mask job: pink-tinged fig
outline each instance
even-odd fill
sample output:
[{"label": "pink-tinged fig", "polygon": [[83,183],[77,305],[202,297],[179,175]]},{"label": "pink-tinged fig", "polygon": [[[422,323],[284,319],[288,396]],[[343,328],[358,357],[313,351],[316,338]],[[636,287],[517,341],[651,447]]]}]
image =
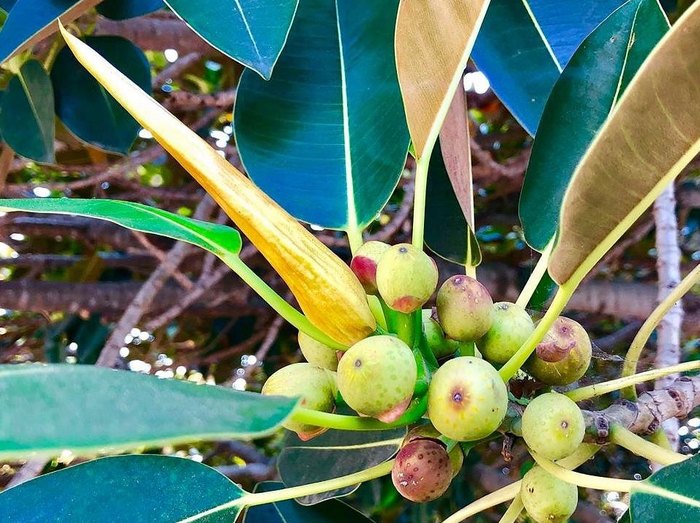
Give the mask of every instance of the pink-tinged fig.
[{"label": "pink-tinged fig", "polygon": [[399,244],[391,247],[383,254],[377,267],[377,287],[382,298],[391,309],[408,314],[418,309],[429,300],[436,288],[438,280],[438,270],[434,260],[421,250],[409,244]]},{"label": "pink-tinged fig", "polygon": [[[404,439],[403,445],[419,439],[428,439],[436,442],[446,448],[446,444],[439,438],[443,435],[430,423],[425,423],[414,427],[410,430]],[[464,459],[464,454],[460,446],[461,445],[455,445],[451,451],[449,451],[449,458],[452,470],[452,477],[454,478],[458,474],[462,467]]]},{"label": "pink-tinged fig", "polygon": [[388,244],[377,241],[368,241],[357,250],[350,263],[350,267],[362,285],[365,291],[369,295],[377,295],[378,291],[376,282],[377,266],[381,257],[390,247]]},{"label": "pink-tinged fig", "polygon": [[448,337],[455,340],[464,341],[476,341],[488,331],[493,321],[493,301],[487,289],[475,279],[464,275],[456,275],[445,281],[438,291],[436,304],[439,323]]},{"label": "pink-tinged fig", "polygon": [[534,330],[534,323],[525,309],[513,303],[505,302],[498,302],[493,305],[493,321],[488,331],[478,342],[478,347],[484,358],[493,363],[503,364],[513,356]]},{"label": "pink-tinged fig", "polygon": [[437,499],[446,491],[451,482],[453,475],[449,456],[444,445],[440,442],[426,438],[418,438],[404,445],[398,452],[392,471],[392,482],[401,495],[408,500],[419,503],[423,503]]}]

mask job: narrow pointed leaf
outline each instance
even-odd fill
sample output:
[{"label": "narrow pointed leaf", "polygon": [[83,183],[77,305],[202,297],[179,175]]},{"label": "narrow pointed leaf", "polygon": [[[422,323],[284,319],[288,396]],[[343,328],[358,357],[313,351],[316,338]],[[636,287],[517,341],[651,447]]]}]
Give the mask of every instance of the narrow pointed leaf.
[{"label": "narrow pointed leaf", "polygon": [[189,0],[165,0],[169,7],[181,18],[200,36],[220,51],[257,72],[265,79],[270,79],[273,68],[285,43],[297,6],[298,0],[274,0],[270,1],[250,0],[235,0],[228,2],[193,2]]},{"label": "narrow pointed leaf", "polygon": [[547,103],[532,150],[520,202],[520,216],[526,240],[533,248],[542,251],[556,234],[563,197],[579,161],[592,141],[597,131],[605,121],[641,64],[668,29],[668,23],[656,0],[631,0],[608,17],[583,43],[576,52],[558,80]]},{"label": "narrow pointed leaf", "polygon": [[697,51],[697,43],[700,39],[700,4],[696,3],[678,20],[642,65],[610,116],[597,135],[578,165],[564,197],[558,240],[549,263],[549,271],[554,280],[561,284],[588,271],[632,224],[663,190],[700,151],[700,64],[700,55]]},{"label": "narrow pointed leaf", "polygon": [[408,148],[408,134],[395,69],[393,41],[398,0],[379,2],[372,0],[301,0],[288,42],[281,56],[273,77],[268,83],[250,72],[244,72],[239,86],[234,115],[236,138],[242,160],[251,178],[266,192],[297,218],[328,228],[350,230],[361,229],[375,218],[390,197],[403,169]]},{"label": "narrow pointed leaf", "polygon": [[136,17],[156,11],[164,7],[163,0],[103,0],[97,7],[97,11],[102,15],[111,19],[118,20],[122,20]]},{"label": "narrow pointed leaf", "polygon": [[[188,459],[155,455],[129,455],[97,459],[42,476],[0,493],[0,512],[6,520],[27,523],[40,523],[50,521],[73,523],[92,521],[170,523],[191,517],[212,507],[246,495],[237,485],[212,468]],[[206,520],[210,523],[224,523],[235,521],[241,509],[234,507]]]}]

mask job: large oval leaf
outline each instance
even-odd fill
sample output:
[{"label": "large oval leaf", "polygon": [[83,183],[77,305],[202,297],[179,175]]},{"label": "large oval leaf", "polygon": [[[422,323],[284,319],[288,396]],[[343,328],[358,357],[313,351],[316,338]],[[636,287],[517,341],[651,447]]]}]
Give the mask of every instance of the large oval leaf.
[{"label": "large oval leaf", "polygon": [[382,3],[370,0],[301,0],[296,18],[273,78],[269,83],[249,72],[244,73],[240,82],[234,115],[236,138],[242,159],[251,178],[268,194],[299,219],[334,229],[357,230],[372,221],[391,195],[403,168],[408,147],[408,137],[394,65],[393,40],[397,0]]},{"label": "large oval leaf", "polygon": [[663,190],[700,151],[700,55],[697,51],[697,44],[700,39],[700,3],[694,3],[675,24],[639,69],[613,112],[599,132],[578,165],[564,198],[558,240],[549,262],[549,271],[554,280],[561,284],[576,275],[577,280],[587,272],[652,203]]},{"label": "large oval leaf", "polygon": [[[245,494],[237,485],[212,468],[188,459],[155,455],[130,455],[98,459],[42,476],[0,493],[0,512],[4,520],[27,523],[104,521],[121,522],[147,521],[151,523],[170,523],[188,518],[215,506],[240,497]],[[227,523],[235,520],[241,509],[233,507],[207,520],[212,523]]]},{"label": "large oval leaf", "polygon": [[3,399],[3,407],[0,411],[0,459],[25,458],[34,454],[56,456],[66,449],[81,455],[147,446],[152,447],[189,441],[257,437],[271,433],[289,416],[298,400],[236,391],[229,388],[197,385],[177,380],[162,380],[152,376],[81,365],[58,364],[54,365],[0,365],[0,395]]},{"label": "large oval leaf", "polygon": [[608,17],[580,46],[558,80],[547,103],[532,150],[520,200],[520,216],[527,242],[537,250],[542,251],[556,234],[563,197],[577,164],[594,138],[596,132],[605,121],[641,64],[668,29],[668,22],[656,0],[631,0]]},{"label": "large oval leaf", "polygon": [[0,111],[0,131],[4,140],[17,154],[39,162],[52,163],[54,159],[54,139],[55,133],[53,92],[49,76],[37,60],[29,60],[23,64],[17,75],[12,77],[2,98],[2,107]]},{"label": "large oval leaf", "polygon": [[298,0],[277,0],[262,2],[258,0],[235,0],[231,2],[193,2],[189,0],[165,0],[169,7],[180,17],[199,35],[214,47],[257,72],[265,79],[270,79],[274,67],[285,43],[297,6]]},{"label": "large oval leaf", "polygon": [[164,7],[163,0],[103,0],[97,7],[97,11],[104,16],[116,20],[122,20],[140,16],[160,9]]},{"label": "large oval leaf", "polygon": [[[141,127],[117,101],[82,67],[68,47],[64,47],[58,54],[51,72],[51,79],[55,93],[56,113],[70,131],[82,140],[102,149],[123,154],[127,153],[136,138]],[[111,36],[86,37],[86,42],[146,92],[151,89],[150,65],[142,50],[124,38]]]}]

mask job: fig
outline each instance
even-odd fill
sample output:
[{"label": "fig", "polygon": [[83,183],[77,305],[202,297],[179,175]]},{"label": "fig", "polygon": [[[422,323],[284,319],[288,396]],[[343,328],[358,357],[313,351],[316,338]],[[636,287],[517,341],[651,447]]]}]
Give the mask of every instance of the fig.
[{"label": "fig", "polygon": [[381,257],[390,247],[388,244],[377,241],[368,241],[357,250],[350,263],[350,267],[362,285],[365,291],[369,295],[377,295],[378,291],[376,281],[377,266]]},{"label": "fig", "polygon": [[445,281],[438,291],[436,304],[439,323],[448,337],[455,340],[464,341],[475,341],[482,337],[490,329],[493,318],[493,301],[487,289],[475,279],[464,275],[456,275]]},{"label": "fig", "polygon": [[[301,396],[301,405],[310,409],[326,412],[333,412],[335,405],[334,401],[336,392],[335,373],[326,370],[307,363],[295,363],[282,368],[269,376],[262,389],[262,394],[292,397]],[[289,420],[282,424],[287,429],[296,432],[300,439],[305,441],[324,432],[325,428],[298,423]]]},{"label": "fig", "polygon": [[567,385],[576,381],[584,375],[590,364],[592,353],[592,347],[590,339],[584,328],[574,320],[564,317],[558,317],[554,322],[541,342],[525,364],[524,369],[535,378],[549,385],[560,386]]},{"label": "fig", "polygon": [[572,400],[561,394],[550,392],[541,395],[533,399],[527,406],[522,416],[522,435],[528,447],[550,460],[557,460],[571,455],[583,441],[585,430],[585,422],[582,412]]},{"label": "fig", "polygon": [[338,387],[346,403],[360,414],[377,418],[385,422],[394,421],[404,412],[411,400],[417,377],[417,366],[411,349],[400,339],[386,334],[367,338],[357,343],[345,352],[338,365]]},{"label": "fig", "polygon": [[498,302],[493,305],[492,323],[490,328],[477,344],[484,358],[493,363],[505,364],[534,331],[534,324],[528,313],[521,306],[507,302]]},{"label": "fig", "polygon": [[301,351],[305,359],[312,365],[333,371],[337,371],[338,360],[337,351],[318,341],[303,332],[299,332],[298,341]]},{"label": "fig", "polygon": [[441,326],[432,316],[432,309],[425,309],[422,311],[423,329],[428,346],[438,359],[450,356],[456,352],[460,347],[460,342],[446,338]]},{"label": "fig", "polygon": [[529,516],[538,523],[565,523],[575,510],[578,502],[578,491],[576,486],[565,482],[557,478],[538,466],[534,466],[525,475],[522,480],[520,493],[523,504]]},{"label": "fig", "polygon": [[485,437],[494,432],[501,424],[506,414],[508,403],[508,395],[506,386],[498,373],[487,361],[475,357],[465,356],[446,361],[433,375],[428,392],[428,414],[431,422],[439,432],[452,439],[460,441],[474,441]]},{"label": "fig", "polygon": [[[426,423],[415,427],[410,430],[404,440],[404,445],[412,441],[420,439],[429,439],[439,443],[446,448],[446,445],[440,439],[441,434],[431,423]],[[448,453],[452,470],[452,477],[454,478],[458,474],[462,467],[464,459],[464,453],[459,445],[455,445],[453,449]]]},{"label": "fig", "polygon": [[389,248],[382,256],[377,267],[376,279],[379,293],[388,306],[392,309],[404,313],[409,313],[418,309],[429,300],[436,288],[438,281],[438,270],[434,260],[421,250],[409,244],[398,244]]},{"label": "fig", "polygon": [[450,484],[453,476],[452,467],[448,453],[444,444],[433,439],[425,438],[420,438],[409,442],[400,449],[396,457],[392,471],[392,482],[402,496],[411,501],[421,503],[437,499],[446,491]]}]

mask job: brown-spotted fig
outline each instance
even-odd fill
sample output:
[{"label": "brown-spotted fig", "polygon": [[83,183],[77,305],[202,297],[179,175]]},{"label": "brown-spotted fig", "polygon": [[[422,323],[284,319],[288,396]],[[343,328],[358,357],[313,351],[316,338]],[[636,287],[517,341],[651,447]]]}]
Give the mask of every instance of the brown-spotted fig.
[{"label": "brown-spotted fig", "polygon": [[377,241],[368,241],[359,248],[355,253],[350,263],[350,267],[362,285],[365,291],[369,295],[377,295],[378,291],[376,282],[377,266],[381,257],[390,247],[388,244]]},{"label": "brown-spotted fig", "polygon": [[541,342],[525,364],[524,369],[535,378],[549,385],[560,386],[567,385],[579,379],[584,375],[590,364],[592,355],[592,347],[590,339],[584,328],[574,320],[564,317],[558,317],[554,322]]},{"label": "brown-spotted fig", "polygon": [[376,281],[378,290],[382,298],[391,309],[408,314],[418,309],[429,300],[436,288],[438,281],[438,270],[434,260],[421,250],[409,244],[398,244],[389,248],[382,256],[377,267]]},{"label": "brown-spotted fig", "polygon": [[474,441],[488,436],[500,426],[506,414],[508,403],[508,395],[506,386],[497,371],[487,361],[474,357],[465,356],[456,358],[446,362],[433,374],[428,393],[428,414],[431,422],[439,432],[454,440],[461,441]]},{"label": "brown-spotted fig", "polygon": [[445,281],[438,291],[436,303],[437,313],[439,322],[447,336],[452,339],[462,341],[476,341],[488,331],[493,321],[493,301],[487,289],[475,279],[464,275],[456,275]]},{"label": "brown-spotted fig", "polygon": [[313,365],[333,371],[337,370],[338,358],[336,350],[316,340],[303,332],[299,332],[298,341],[302,354],[307,361]]},{"label": "brown-spotted fig", "polygon": [[345,352],[338,365],[337,381],[339,390],[345,402],[358,413],[388,422],[396,420],[407,408],[411,400],[417,377],[417,368],[415,359],[411,350],[404,342],[395,337],[386,335],[368,337],[357,343]]},{"label": "brown-spotted fig", "polygon": [[578,490],[576,486],[561,480],[557,478],[538,466],[534,466],[525,475],[522,480],[520,492],[522,502],[529,516],[538,523],[565,523],[575,510],[578,502]]},{"label": "brown-spotted fig", "polygon": [[493,305],[492,323],[489,329],[478,343],[478,347],[484,358],[493,363],[504,364],[513,355],[534,331],[534,324],[526,310],[517,304],[506,302],[498,302]]},{"label": "brown-spotted fig", "polygon": [[423,331],[425,335],[427,344],[437,359],[453,355],[460,347],[461,343],[457,341],[446,338],[441,326],[433,317],[433,313],[431,309],[425,309],[422,311]]},{"label": "brown-spotted fig", "polygon": [[[332,412],[335,407],[336,383],[334,373],[307,363],[295,363],[282,368],[269,376],[262,389],[262,394],[291,397],[301,397],[301,405],[307,408],[324,412]],[[306,441],[328,429],[311,425],[303,424],[288,420],[282,425],[287,429],[296,432],[300,439]]]},{"label": "brown-spotted fig", "polygon": [[574,401],[561,394],[550,391],[533,399],[527,406],[522,416],[521,424],[523,437],[528,447],[550,460],[557,460],[571,455],[580,445],[583,441],[585,430],[585,421],[582,413]]},{"label": "brown-spotted fig", "polygon": [[452,465],[445,445],[440,442],[430,438],[419,438],[406,443],[398,452],[392,470],[392,482],[402,496],[414,502],[422,503],[437,499],[447,490],[453,477]]}]

